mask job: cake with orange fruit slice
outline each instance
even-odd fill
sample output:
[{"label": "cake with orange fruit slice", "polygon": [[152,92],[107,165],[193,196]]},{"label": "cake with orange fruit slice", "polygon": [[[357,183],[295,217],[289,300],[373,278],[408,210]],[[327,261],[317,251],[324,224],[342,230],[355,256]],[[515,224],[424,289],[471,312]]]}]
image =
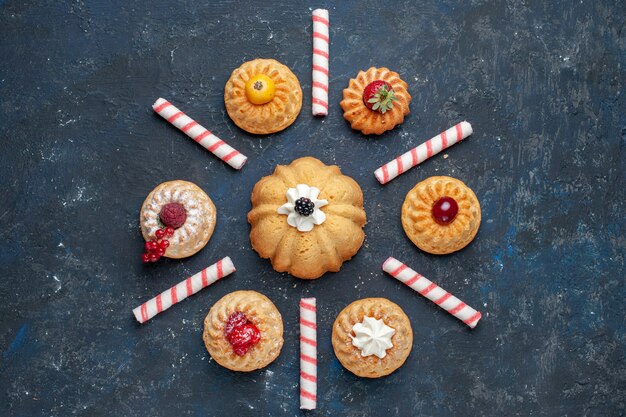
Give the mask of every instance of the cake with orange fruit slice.
[{"label": "cake with orange fruit slice", "polygon": [[228,115],[238,127],[250,133],[257,134],[271,134],[285,129],[293,123],[301,110],[302,102],[302,91],[298,79],[288,67],[273,59],[256,59],[245,63],[233,71],[225,87],[224,97],[225,105]]}]

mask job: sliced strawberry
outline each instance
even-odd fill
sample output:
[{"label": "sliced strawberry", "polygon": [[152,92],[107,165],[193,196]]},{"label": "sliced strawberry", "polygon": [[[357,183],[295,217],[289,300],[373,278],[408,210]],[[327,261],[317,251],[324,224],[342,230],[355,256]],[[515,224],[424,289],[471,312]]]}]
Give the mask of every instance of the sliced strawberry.
[{"label": "sliced strawberry", "polygon": [[259,342],[260,338],[260,333],[257,327],[250,323],[236,327],[227,335],[227,339],[232,346],[235,354],[242,356],[251,348]]},{"label": "sliced strawberry", "polygon": [[246,317],[244,313],[238,311],[231,314],[229,317],[224,329],[225,335],[228,336],[232,332],[234,328],[244,325],[248,323],[248,319]]},{"label": "sliced strawberry", "polygon": [[261,337],[259,329],[247,319],[244,313],[240,312],[234,312],[229,317],[224,329],[224,333],[227,340],[231,345],[235,354],[242,357],[251,348],[259,342]]}]

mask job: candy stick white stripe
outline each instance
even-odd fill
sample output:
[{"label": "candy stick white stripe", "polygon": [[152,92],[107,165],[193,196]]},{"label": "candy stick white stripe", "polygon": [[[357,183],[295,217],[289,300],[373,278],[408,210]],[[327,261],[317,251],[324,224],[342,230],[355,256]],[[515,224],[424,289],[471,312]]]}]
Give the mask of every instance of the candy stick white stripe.
[{"label": "candy stick white stripe", "polygon": [[158,295],[141,305],[132,310],[136,320],[140,323],[144,323],[158,314],[166,310],[173,305],[196,293],[202,289],[212,284],[216,281],[236,271],[235,267],[230,257],[225,257],[214,264],[197,273]]},{"label": "candy stick white stripe", "polygon": [[385,184],[411,168],[418,165],[427,159],[447,148],[470,136],[473,132],[471,124],[465,121],[463,121],[405,153],[393,160],[377,169],[375,173],[376,178],[381,184]]},{"label": "candy stick white stripe", "polygon": [[324,116],[328,114],[328,88],[329,82],[328,78],[329,68],[329,15],[328,10],[322,9],[317,9],[312,12],[313,28],[313,45],[312,68],[312,114],[316,116]]},{"label": "candy stick white stripe", "polygon": [[316,319],[316,298],[304,298],[300,300],[300,403],[300,409],[315,409],[317,397],[317,342]]},{"label": "candy stick white stripe", "polygon": [[400,281],[441,307],[473,329],[481,318],[481,313],[477,311],[446,291],[401,262],[391,256],[384,263],[382,269]]},{"label": "candy stick white stripe", "polygon": [[155,112],[172,124],[202,146],[235,169],[240,169],[247,162],[247,157],[242,154],[224,142],[163,98],[159,98],[152,106]]}]

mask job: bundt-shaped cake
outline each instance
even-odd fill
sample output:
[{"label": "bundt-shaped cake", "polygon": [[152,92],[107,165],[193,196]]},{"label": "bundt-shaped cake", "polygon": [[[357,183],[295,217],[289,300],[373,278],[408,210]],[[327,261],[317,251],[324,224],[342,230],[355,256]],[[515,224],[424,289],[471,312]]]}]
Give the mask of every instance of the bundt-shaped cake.
[{"label": "bundt-shaped cake", "polygon": [[400,79],[399,74],[384,67],[380,68],[372,67],[365,72],[361,70],[355,79],[350,79],[348,88],[343,90],[343,100],[339,103],[344,111],[344,118],[350,122],[352,128],[360,131],[364,134],[375,134],[379,135],[388,130],[392,129],[404,121],[404,116],[409,114],[409,107],[411,100],[407,83]]},{"label": "bundt-shaped cake", "polygon": [[281,314],[272,302],[265,296],[255,291],[246,291],[240,290],[228,294],[215,303],[204,320],[203,340],[208,351],[213,359],[222,366],[235,371],[248,372],[265,367],[279,356],[283,343],[283,324]]},{"label": "bundt-shaped cake", "polygon": [[365,235],[363,229],[366,222],[366,216],[363,206],[363,195],[360,187],[353,179],[342,174],[338,166],[328,166],[313,157],[305,157],[293,161],[287,166],[277,166],[273,174],[262,178],[254,187],[251,198],[253,208],[248,214],[248,220],[251,225],[250,239],[253,248],[263,258],[269,258],[274,269],[279,272],[287,272],[299,278],[308,279],[318,278],[328,271],[337,272],[344,261],[352,258],[362,245]]},{"label": "bundt-shaped cake", "polygon": [[409,319],[401,308],[396,304],[385,298],[367,298],[353,302],[341,311],[335,320],[332,330],[332,343],[336,356],[343,366],[357,376],[371,378],[376,378],[390,374],[404,364],[412,349],[413,335]]},{"label": "bundt-shaped cake", "polygon": [[256,59],[244,63],[238,68],[234,70],[226,84],[224,94],[225,106],[228,114],[235,124],[242,129],[254,134],[270,134],[283,130],[293,123],[301,110],[302,100],[302,91],[298,79],[288,67],[273,59]]},{"label": "bundt-shaped cake", "polygon": [[469,244],[477,234],[481,221],[481,210],[479,202],[474,192],[461,181],[452,177],[442,176],[433,176],[419,183],[408,192],[402,207],[402,225],[407,235],[416,246],[423,250],[432,254],[447,254],[460,250]]},{"label": "bundt-shaped cake", "polygon": [[165,227],[172,227],[174,234],[168,238],[169,245],[162,256],[175,259],[189,257],[201,250],[208,242],[212,235],[216,224],[216,209],[210,197],[199,187],[193,183],[181,180],[163,182],[155,187],[145,199],[140,212],[140,219],[141,231],[146,242],[156,239],[157,231]]}]

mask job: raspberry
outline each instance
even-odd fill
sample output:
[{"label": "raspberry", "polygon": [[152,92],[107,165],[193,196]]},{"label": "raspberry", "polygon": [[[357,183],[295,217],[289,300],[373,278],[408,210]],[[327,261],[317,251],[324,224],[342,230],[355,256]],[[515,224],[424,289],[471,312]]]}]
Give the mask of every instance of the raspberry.
[{"label": "raspberry", "polygon": [[161,209],[159,216],[162,223],[166,226],[176,229],[180,228],[184,224],[186,220],[187,215],[186,210],[183,205],[173,202],[164,205]]}]

